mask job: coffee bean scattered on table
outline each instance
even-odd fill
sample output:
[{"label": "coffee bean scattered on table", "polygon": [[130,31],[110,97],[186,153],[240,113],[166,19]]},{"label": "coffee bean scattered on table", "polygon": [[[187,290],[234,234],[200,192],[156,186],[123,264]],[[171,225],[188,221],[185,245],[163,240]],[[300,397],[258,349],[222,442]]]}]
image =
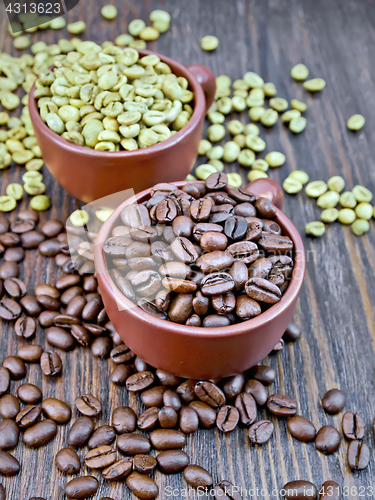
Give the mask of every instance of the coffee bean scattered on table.
[{"label": "coffee bean scattered on table", "polygon": [[346,401],[346,397],[344,393],[337,389],[330,389],[324,396],[322,400],[322,406],[326,412],[332,414],[336,414],[340,412],[345,406]]},{"label": "coffee bean scattered on table", "polygon": [[340,434],[338,432],[334,427],[327,425],[321,428],[317,433],[315,439],[315,445],[317,450],[327,455],[335,452],[338,448],[340,444],[341,440]]}]

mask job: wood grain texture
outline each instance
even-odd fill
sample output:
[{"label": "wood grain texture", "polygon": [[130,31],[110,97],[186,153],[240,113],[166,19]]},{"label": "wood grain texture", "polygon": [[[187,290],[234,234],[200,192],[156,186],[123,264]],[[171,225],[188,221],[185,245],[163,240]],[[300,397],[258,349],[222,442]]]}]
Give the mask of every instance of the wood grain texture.
[{"label": "wood grain texture", "polygon": [[[146,19],[153,8],[164,8],[172,14],[171,30],[148,46],[185,64],[204,63],[217,74],[228,74],[234,81],[248,71],[255,71],[276,84],[278,95],[287,99],[300,98],[308,103],[307,128],[300,136],[293,136],[280,122],[270,130],[262,130],[260,135],[267,140],[267,151],[277,150],[286,153],[287,163],[269,176],[281,183],[293,169],[303,169],[313,180],[326,179],[335,174],[343,175],[350,189],[358,182],[375,191],[374,147],[375,141],[375,69],[372,59],[375,49],[375,12],[372,0],[253,0],[191,0],[187,2],[177,0],[111,1],[118,6],[119,16],[112,23],[102,19],[100,9],[106,0],[80,0],[79,5],[68,14],[68,21],[85,20],[88,28],[82,38],[102,42],[126,31],[129,21],[138,17]],[[328,423],[340,427],[342,415],[330,416],[323,412],[320,401],[326,390],[339,386],[348,395],[346,408],[361,413],[366,425],[365,440],[373,451],[375,445],[371,427],[375,412],[375,317],[375,276],[374,225],[372,221],[370,234],[356,239],[349,228],[335,224],[328,228],[325,236],[317,240],[304,239],[308,259],[306,281],[295,312],[295,319],[304,332],[300,343],[286,345],[285,350],[264,360],[278,371],[278,380],[269,391],[286,393],[297,400],[299,413],[311,419],[317,428]],[[250,498],[280,499],[276,492],[288,481],[299,479],[311,480],[319,489],[324,480],[333,479],[341,485],[358,489],[346,493],[346,498],[360,498],[359,487],[372,487],[375,470],[375,457],[366,471],[353,474],[348,468],[346,458],[347,443],[343,442],[339,452],[327,457],[317,452],[313,444],[301,444],[287,433],[286,422],[275,420],[275,435],[264,447],[255,447],[248,442],[246,429],[239,429],[225,437],[216,430],[202,431],[189,437],[187,448],[191,461],[208,469],[216,480],[227,479],[244,489],[259,488]],[[64,375],[51,382],[42,378],[39,366],[28,365],[28,380],[42,388],[45,397],[54,396],[71,403],[82,393],[91,393],[102,399],[104,411],[97,424],[109,422],[114,407],[127,404],[139,412],[139,400],[109,383],[110,362],[94,360],[87,349],[77,348],[73,353],[62,353]],[[53,456],[65,443],[69,425],[60,429],[56,439],[38,452],[19,445],[14,454],[21,461],[22,473],[13,479],[0,479],[5,486],[10,500],[42,496],[49,500],[62,499],[66,479],[54,467]],[[301,192],[298,196],[286,196],[285,211],[303,235],[305,222],[319,219],[319,208]],[[53,282],[57,272],[53,263],[29,251],[23,265],[23,274],[30,289],[40,282]],[[308,65],[311,77],[323,77],[327,82],[327,88],[320,95],[309,95],[290,76],[290,68],[300,61]],[[53,207],[48,215],[65,219],[77,204],[45,173],[48,193],[53,197]],[[1,358],[15,353],[18,344],[12,326],[3,323],[0,338]],[[171,486],[179,490],[185,486],[181,475],[167,477],[156,472],[155,477],[161,491],[159,499],[171,498],[165,488]],[[102,483],[96,497],[133,498],[126,485]],[[5,10],[0,5],[0,50],[12,52],[12,39],[8,36]],[[360,133],[352,133],[346,129],[346,119],[358,111],[366,116],[366,126]],[[200,50],[200,38],[208,33],[218,36],[221,44],[213,54]],[[1,195],[8,183],[22,177],[23,168],[13,166],[10,170],[1,172]],[[57,32],[49,30],[31,35],[34,42],[41,39],[51,44],[63,36],[70,38],[65,30]],[[247,171],[233,164],[227,170],[240,172],[245,182]],[[44,332],[39,328],[35,341],[45,347]],[[373,497],[368,489],[361,496]],[[177,493],[173,498],[183,498],[183,493]],[[266,412],[260,411],[259,418],[264,418]]]}]

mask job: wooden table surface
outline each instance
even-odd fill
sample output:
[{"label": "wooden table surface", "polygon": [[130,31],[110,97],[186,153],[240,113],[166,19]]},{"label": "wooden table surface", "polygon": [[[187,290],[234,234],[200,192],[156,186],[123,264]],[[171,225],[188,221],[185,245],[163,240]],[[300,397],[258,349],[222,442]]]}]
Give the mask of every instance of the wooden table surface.
[{"label": "wooden table surface", "polygon": [[[134,18],[146,19],[153,8],[165,8],[172,16],[171,30],[148,46],[185,64],[200,62],[209,66],[216,75],[227,74],[233,79],[241,78],[246,71],[254,71],[275,84],[279,95],[289,100],[297,96],[308,103],[306,131],[295,137],[280,122],[270,130],[261,129],[261,136],[267,140],[267,151],[277,150],[286,153],[287,163],[269,176],[281,183],[293,169],[305,170],[312,180],[327,179],[334,174],[343,175],[349,188],[360,183],[375,191],[374,147],[375,143],[375,67],[371,58],[375,52],[375,8],[373,0],[214,0],[116,1],[119,11],[118,18],[110,23],[101,18],[100,9],[106,0],[80,0],[79,5],[68,14],[68,21],[86,20],[87,29],[82,38],[100,43],[126,31],[128,23]],[[375,318],[375,237],[373,221],[370,233],[357,239],[349,228],[336,224],[328,227],[324,237],[314,240],[303,237],[308,259],[305,282],[295,313],[295,319],[304,332],[301,341],[287,346],[280,354],[270,356],[264,361],[278,371],[278,380],[269,391],[285,393],[297,399],[298,413],[312,420],[317,428],[329,423],[340,428],[342,414],[332,417],[323,412],[320,401],[326,390],[337,387],[347,394],[346,409],[360,412],[366,424],[365,441],[374,450],[374,439],[371,428],[375,412]],[[261,447],[250,446],[245,428],[224,436],[216,430],[201,431],[188,438],[187,450],[192,462],[209,469],[216,480],[226,479],[245,489],[259,488],[258,493],[250,492],[246,498],[280,498],[276,492],[288,481],[302,479],[314,482],[318,489],[325,480],[332,479],[347,487],[345,498],[372,498],[371,486],[375,475],[375,453],[367,470],[360,473],[351,473],[346,458],[347,444],[343,442],[338,452],[327,457],[317,452],[313,444],[302,444],[288,434],[285,421],[275,419],[275,434],[267,444]],[[99,422],[108,423],[114,407],[129,404],[137,410],[138,398],[128,396],[125,390],[109,383],[110,362],[93,359],[88,349],[77,348],[73,353],[63,353],[64,375],[51,382],[42,377],[39,366],[28,365],[28,380],[42,388],[45,397],[54,396],[72,403],[80,393],[92,393],[102,400],[104,410]],[[22,473],[12,479],[0,478],[12,500],[41,496],[49,500],[62,499],[66,478],[53,466],[53,456],[65,443],[69,425],[60,430],[55,440],[38,451],[17,447],[14,453],[21,463]],[[285,196],[285,211],[303,235],[305,222],[319,219],[319,208],[302,192],[295,196]],[[30,289],[40,282],[52,282],[57,273],[53,261],[39,257],[35,252],[28,252],[23,265],[23,273]],[[47,191],[54,201],[49,216],[65,219],[77,204],[45,171]],[[323,77],[327,83],[326,89],[318,95],[309,95],[290,76],[291,67],[300,61],[308,65],[311,77]],[[166,476],[156,473],[155,477],[160,489],[159,499],[172,497],[165,489],[168,485],[178,489],[173,498],[184,498],[182,475]],[[1,358],[15,353],[18,345],[12,326],[3,324],[0,339]],[[102,483],[96,497],[133,498],[126,485]],[[12,39],[7,33],[5,10],[0,6],[0,50],[12,53]],[[352,133],[346,127],[347,118],[358,112],[366,116],[366,125],[360,133]],[[214,53],[202,52],[199,39],[208,33],[218,36],[221,44]],[[69,37],[68,32],[47,30],[32,35],[32,39],[54,43],[62,36]],[[3,195],[8,183],[21,177],[23,168],[13,166],[1,174]],[[35,342],[46,347],[43,330],[39,329]],[[227,171],[239,170],[246,184],[247,171],[231,165]]]}]

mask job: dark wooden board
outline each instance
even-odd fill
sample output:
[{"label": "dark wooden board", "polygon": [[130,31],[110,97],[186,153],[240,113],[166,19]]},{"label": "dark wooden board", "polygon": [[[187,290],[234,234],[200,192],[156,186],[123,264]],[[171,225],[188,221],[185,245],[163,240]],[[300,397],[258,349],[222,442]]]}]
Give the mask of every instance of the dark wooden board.
[{"label": "dark wooden board", "polygon": [[[335,174],[343,175],[350,189],[359,182],[375,191],[374,149],[375,139],[375,70],[372,58],[375,50],[374,5],[371,0],[257,0],[217,0],[113,1],[119,8],[119,17],[111,22],[101,19],[100,8],[106,1],[82,0],[68,16],[69,21],[85,20],[88,28],[82,38],[102,42],[126,31],[128,23],[134,18],[146,19],[153,8],[164,8],[172,14],[171,30],[148,46],[185,64],[200,62],[210,67],[216,75],[227,74],[233,79],[241,78],[245,71],[255,71],[276,84],[279,95],[288,99],[296,97],[308,102],[307,128],[303,134],[295,137],[279,123],[269,131],[260,131],[267,142],[267,151],[278,150],[286,153],[287,163],[269,175],[280,183],[296,168],[307,171],[312,180],[326,179]],[[375,412],[375,317],[375,282],[374,221],[369,234],[361,238],[354,237],[349,228],[333,224],[322,239],[312,240],[303,236],[308,258],[306,279],[295,313],[295,319],[304,332],[300,343],[286,345],[285,351],[264,360],[278,371],[278,380],[269,391],[286,393],[297,399],[299,413],[311,419],[317,428],[328,423],[339,427],[342,415],[331,417],[323,412],[320,401],[327,389],[339,387],[347,393],[347,409],[360,412],[366,423],[365,441],[374,449],[374,439],[371,428]],[[353,474],[348,468],[346,458],[347,443],[343,443],[339,452],[327,457],[317,452],[314,445],[297,442],[287,433],[286,422],[275,420],[276,433],[268,444],[260,448],[249,445],[246,429],[240,429],[226,437],[215,430],[201,431],[188,439],[187,449],[192,461],[209,469],[216,480],[227,479],[245,489],[260,488],[250,498],[278,499],[274,489],[280,490],[287,481],[298,479],[310,480],[320,487],[324,480],[331,479],[348,488],[345,498],[370,497],[375,465],[374,456],[367,471]],[[45,396],[55,396],[71,403],[78,394],[90,392],[102,399],[104,411],[97,423],[108,422],[115,406],[128,404],[138,411],[138,400],[109,383],[110,362],[93,359],[88,350],[77,348],[73,353],[63,354],[64,375],[51,382],[43,379],[38,366],[28,365],[28,380],[42,388]],[[58,437],[43,449],[35,451],[18,446],[14,454],[22,464],[22,473],[14,478],[0,480],[6,487],[9,500],[28,499],[35,494],[53,500],[62,498],[66,480],[53,466],[53,456],[64,444],[69,425],[59,430]],[[285,196],[285,211],[303,235],[305,222],[319,219],[319,208],[303,192],[296,196]],[[29,251],[23,266],[23,274],[30,288],[41,282],[52,282],[57,272],[53,263]],[[306,62],[312,77],[323,77],[327,82],[327,88],[319,95],[309,95],[290,76],[291,67],[298,62]],[[49,215],[65,219],[76,206],[76,202],[60,188],[46,170],[45,179],[54,203]],[[161,491],[159,498],[184,498],[182,475],[166,477],[156,472],[155,477]],[[12,326],[2,324],[0,340],[1,358],[15,353],[18,345]],[[101,485],[97,498],[109,495],[116,499],[133,497],[123,484]],[[12,38],[8,36],[5,9],[0,6],[0,50],[12,53]],[[346,119],[358,111],[366,116],[366,127],[359,133],[352,133],[346,129]],[[200,38],[207,34],[218,35],[220,46],[213,54],[200,50]],[[22,178],[23,169],[15,166],[1,173],[1,195],[10,181]],[[52,43],[62,36],[69,37],[66,31],[48,31],[32,34],[33,41],[42,40]],[[247,171],[231,164],[227,171],[240,171],[246,183]],[[40,328],[35,341],[45,347],[44,332]],[[172,497],[167,485],[177,489]]]}]

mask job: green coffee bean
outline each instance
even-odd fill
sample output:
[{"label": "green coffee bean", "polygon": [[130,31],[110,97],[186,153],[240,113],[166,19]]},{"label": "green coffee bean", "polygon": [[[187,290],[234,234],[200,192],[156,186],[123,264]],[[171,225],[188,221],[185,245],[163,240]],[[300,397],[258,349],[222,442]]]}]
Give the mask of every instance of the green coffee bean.
[{"label": "green coffee bean", "polygon": [[[245,135],[255,135],[255,136],[259,135],[260,131],[258,126],[255,124],[252,123],[245,125],[244,132]],[[251,108],[254,109],[256,108]]]},{"label": "green coffee bean", "polygon": [[208,35],[206,36],[204,36],[201,40],[201,48],[206,51],[211,51],[215,50],[218,46],[219,45],[219,41],[217,37]]},{"label": "green coffee bean", "polygon": [[242,185],[242,180],[241,176],[237,173],[229,173],[227,174],[228,180],[228,185],[232,187],[240,188]]},{"label": "green coffee bean", "polygon": [[61,17],[51,20],[50,24],[50,28],[53,29],[61,29],[65,27],[67,23],[64,17]]},{"label": "green coffee bean", "polygon": [[32,185],[36,183],[40,183],[43,179],[43,178],[42,174],[38,171],[27,171],[22,177],[23,182],[26,184]]},{"label": "green coffee bean", "polygon": [[124,149],[125,150],[130,151],[137,150],[138,148],[138,146],[137,141],[132,138],[126,138],[121,140],[121,145]]},{"label": "green coffee bean", "polygon": [[283,123],[289,123],[292,119],[297,118],[298,118],[301,116],[301,112],[295,109],[293,109],[291,110],[285,111],[281,116],[281,121],[282,119]]},{"label": "green coffee bean", "polygon": [[26,171],[40,171],[44,164],[44,161],[41,159],[35,159],[35,158],[26,163],[25,167]]},{"label": "green coffee bean", "polygon": [[327,189],[327,184],[323,181],[311,181],[313,182],[309,182],[305,188],[305,191],[308,196],[312,198],[317,198],[326,192],[328,188]]},{"label": "green coffee bean", "polygon": [[238,162],[241,166],[246,167],[251,167],[255,159],[255,154],[252,150],[248,149],[244,149],[242,150],[241,150],[238,156]]},{"label": "green coffee bean", "polygon": [[171,20],[171,17],[169,13],[163,10],[158,9],[151,12],[149,16],[149,20],[152,22],[155,22],[162,21],[166,23],[170,24]]},{"label": "green coffee bean", "polygon": [[363,219],[357,219],[352,223],[351,228],[353,233],[357,236],[361,236],[366,233],[370,230],[370,225],[368,221]]},{"label": "green coffee bean", "polygon": [[146,27],[140,32],[139,36],[142,40],[147,41],[153,41],[158,39],[160,35],[160,32],[154,27]]},{"label": "green coffee bean", "polygon": [[21,36],[14,39],[13,44],[14,48],[18,50],[22,50],[26,49],[30,46],[31,42],[31,39],[27,36]]},{"label": "green coffee bean", "polygon": [[208,164],[212,165],[216,170],[218,172],[223,172],[224,170],[224,163],[221,161],[217,159],[210,159],[208,162]]},{"label": "green coffee bean", "polygon": [[302,190],[303,186],[302,183],[297,180],[296,180],[292,178],[288,177],[284,180],[283,185],[283,187],[285,191],[289,194],[295,194]]},{"label": "green coffee bean", "polygon": [[243,77],[243,79],[247,84],[249,88],[262,88],[264,84],[263,80],[260,76],[253,72],[247,72]]},{"label": "green coffee bean", "polygon": [[6,195],[13,198],[17,201],[22,199],[23,195],[23,186],[17,183],[10,183],[6,188]]},{"label": "green coffee bean", "polygon": [[338,210],[335,208],[327,208],[321,212],[321,220],[325,223],[332,223],[337,220],[339,214],[339,210]]},{"label": "green coffee bean", "polygon": [[251,170],[248,174],[247,176],[249,181],[251,182],[261,178],[268,178],[268,175],[264,172],[260,170]]},{"label": "green coffee bean", "polygon": [[251,93],[254,91],[250,91],[249,95],[246,99],[246,104],[249,108],[258,107],[262,107],[264,104],[264,95],[262,89],[252,89],[255,90],[261,90],[263,94],[255,93]]},{"label": "green coffee bean", "polygon": [[33,54],[37,54],[43,52],[45,52],[47,49],[47,44],[43,41],[38,41],[31,46],[31,51]]},{"label": "green coffee bean", "polygon": [[212,124],[222,124],[225,120],[225,116],[221,113],[217,111],[212,111],[214,112],[209,112],[207,116],[209,120]]},{"label": "green coffee bean", "polygon": [[237,160],[238,156],[240,152],[241,151],[239,146],[236,142],[232,141],[228,141],[224,146],[223,156],[223,160],[228,163],[231,163]]},{"label": "green coffee bean", "polygon": [[79,21],[74,23],[68,24],[67,29],[69,33],[74,34],[76,35],[81,34],[86,30],[86,25],[83,21]]},{"label": "green coffee bean", "polygon": [[191,174],[188,174],[186,177],[186,181],[193,181],[197,180],[197,178]]},{"label": "green coffee bean", "polygon": [[327,182],[328,189],[341,193],[345,187],[345,180],[340,176],[332,176]]},{"label": "green coffee bean", "polygon": [[18,96],[10,92],[7,92],[1,99],[1,103],[5,109],[9,110],[10,111],[14,110],[19,106],[20,102],[20,100]]},{"label": "green coffee bean", "polygon": [[257,170],[265,172],[268,171],[269,167],[269,164],[263,159],[257,159],[252,163],[251,167],[253,170]]},{"label": "green coffee bean", "polygon": [[7,112],[3,111],[1,112],[0,113],[0,126],[2,125],[6,125],[8,123],[9,119],[9,114]]},{"label": "green coffee bean", "polygon": [[220,76],[216,78],[216,84],[217,88],[230,88],[231,86],[231,80],[228,76],[224,75],[220,75]]},{"label": "green coffee bean", "polygon": [[225,115],[229,114],[232,110],[232,100],[228,97],[223,97],[219,99],[218,98],[217,104],[216,102],[218,111]]},{"label": "green coffee bean", "polygon": [[49,113],[46,117],[46,123],[48,127],[56,133],[60,135],[65,131],[65,126],[63,120],[55,113]]},{"label": "green coffee bean", "polygon": [[117,8],[113,5],[106,5],[101,9],[101,13],[104,18],[108,20],[111,20],[116,18],[117,16]]},{"label": "green coffee bean", "polygon": [[256,152],[262,152],[266,148],[266,144],[264,140],[260,137],[251,135],[247,135],[246,138],[246,146]]},{"label": "green coffee bean", "polygon": [[346,208],[355,208],[356,204],[357,206],[357,201],[353,193],[349,191],[345,191],[347,192],[342,193],[340,197],[340,203],[341,207]]},{"label": "green coffee bean", "polygon": [[225,129],[223,125],[219,124],[214,124],[207,128],[207,136],[209,141],[214,142],[218,142],[222,140],[224,138],[225,134]]},{"label": "green coffee bean", "polygon": [[321,237],[325,232],[325,226],[323,222],[319,221],[314,221],[305,225],[305,231],[307,236]]},{"label": "green coffee bean", "polygon": [[264,107],[260,106],[256,106],[249,109],[249,116],[252,121],[258,122],[266,110]]},{"label": "green coffee bean", "polygon": [[271,98],[269,102],[270,107],[277,111],[277,112],[281,112],[285,111],[288,107],[288,101],[283,98],[277,97],[273,97],[275,98]]},{"label": "green coffee bean", "polygon": [[22,149],[18,151],[15,151],[12,155],[12,160],[16,163],[20,165],[24,165],[34,158],[34,154],[33,152],[29,150]]},{"label": "green coffee bean", "polygon": [[267,154],[264,159],[268,163],[271,168],[277,168],[281,166],[285,163],[286,159],[285,155],[283,153],[274,151]]},{"label": "green coffee bean", "polygon": [[11,164],[12,158],[10,154],[6,152],[7,153],[0,153],[0,170],[2,170],[9,167]]},{"label": "green coffee bean", "polygon": [[237,143],[242,150],[245,147],[246,143],[246,136],[243,134],[238,134],[233,137],[233,141]]},{"label": "green coffee bean", "polygon": [[198,155],[202,156],[207,154],[206,153],[212,148],[212,144],[207,140],[202,139],[200,142],[198,149]]},{"label": "green coffee bean", "polygon": [[277,122],[278,118],[278,112],[273,109],[268,109],[261,115],[260,120],[261,124],[266,127],[271,127]]},{"label": "green coffee bean", "polygon": [[366,202],[361,202],[355,207],[355,211],[357,218],[362,219],[369,220],[372,218],[373,212],[373,207],[370,203]]},{"label": "green coffee bean", "polygon": [[273,97],[276,96],[277,92],[275,85],[271,82],[264,83],[263,88],[263,89],[265,96],[269,97]]},{"label": "green coffee bean", "polygon": [[296,171],[292,171],[289,175],[289,178],[291,178],[298,181],[303,185],[307,184],[309,181],[309,177],[307,173],[303,171],[299,170],[294,170]]},{"label": "green coffee bean", "polygon": [[124,47],[128,46],[133,40],[134,40],[132,35],[128,34],[121,34],[115,38],[115,43],[117,46]]},{"label": "green coffee bean", "polygon": [[64,122],[74,121],[77,122],[80,120],[80,115],[79,110],[75,107],[70,105],[66,105],[61,107],[60,107],[58,111],[58,115],[62,120]]},{"label": "green coffee bean", "polygon": [[245,110],[247,105],[245,98],[242,96],[235,95],[231,100],[232,106],[233,109],[238,112],[241,112]]},{"label": "green coffee bean", "polygon": [[352,192],[357,202],[371,202],[373,195],[371,191],[365,187],[360,185],[356,185],[352,190]]},{"label": "green coffee bean", "polygon": [[244,125],[238,120],[231,120],[227,125],[228,132],[232,135],[242,134],[244,130]]},{"label": "green coffee bean", "polygon": [[306,111],[307,109],[307,105],[303,102],[297,99],[292,99],[290,104],[292,108],[301,112],[302,113]]},{"label": "green coffee bean", "polygon": [[301,63],[296,65],[292,68],[291,73],[292,78],[298,81],[302,81],[307,79],[309,75],[309,71],[307,67],[303,64]]},{"label": "green coffee bean", "polygon": [[347,208],[346,208],[339,210],[338,221],[343,224],[348,225],[352,224],[356,218],[356,215],[354,210]]},{"label": "green coffee bean", "polygon": [[206,180],[208,176],[217,171],[213,165],[209,164],[202,164],[197,167],[195,173],[197,178],[201,180]]},{"label": "green coffee bean", "polygon": [[114,152],[116,151],[116,147],[114,143],[109,141],[99,141],[96,145],[94,149],[100,151],[107,151]]},{"label": "green coffee bean", "polygon": [[328,209],[326,208],[335,208],[338,203],[339,203],[340,197],[339,193],[338,193],[334,191],[328,191],[318,197],[317,204],[320,208]]},{"label": "green coffee bean", "polygon": [[82,227],[86,225],[89,221],[90,217],[88,212],[85,210],[76,210],[70,215],[69,219],[72,225],[76,227]]},{"label": "green coffee bean", "polygon": [[22,121],[17,117],[13,117],[15,116],[11,117],[10,117],[7,124],[8,128],[11,129],[22,126]]},{"label": "green coffee bean", "polygon": [[97,210],[95,211],[95,215],[101,222],[105,222],[112,214],[114,211],[114,209],[104,208],[103,209]]},{"label": "green coffee bean", "polygon": [[9,212],[15,209],[17,205],[17,203],[15,199],[13,197],[9,196],[0,196],[0,211],[3,212]]},{"label": "green coffee bean", "polygon": [[220,160],[223,156],[224,152],[224,148],[220,145],[218,145],[213,147],[206,153],[208,158],[211,160],[211,159],[215,159]]},{"label": "green coffee bean", "polygon": [[133,40],[129,43],[129,47],[139,50],[143,50],[147,48],[147,44],[146,44],[145,40]]},{"label": "green coffee bean", "polygon": [[289,129],[295,134],[301,133],[306,127],[307,121],[305,117],[300,116],[292,119],[289,124]]},{"label": "green coffee bean", "polygon": [[316,92],[323,90],[325,88],[326,84],[325,80],[324,80],[320,78],[315,78],[304,82],[303,85],[306,90],[313,93]]},{"label": "green coffee bean", "polygon": [[362,129],[365,124],[365,119],[362,115],[358,114],[354,114],[349,118],[347,122],[347,126],[350,130],[355,131]]},{"label": "green coffee bean", "polygon": [[33,210],[38,211],[45,211],[49,209],[51,205],[51,201],[49,197],[45,195],[39,195],[35,196],[31,199],[30,206]]}]

